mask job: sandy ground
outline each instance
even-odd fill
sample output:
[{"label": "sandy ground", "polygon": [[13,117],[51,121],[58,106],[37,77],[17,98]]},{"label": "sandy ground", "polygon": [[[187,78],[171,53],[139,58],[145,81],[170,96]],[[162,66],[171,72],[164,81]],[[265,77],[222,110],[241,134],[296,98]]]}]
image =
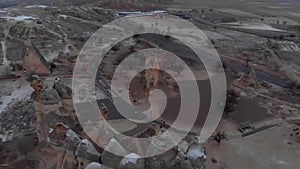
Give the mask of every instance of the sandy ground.
[{"label": "sandy ground", "polygon": [[299,143],[296,143],[290,140],[289,135],[292,129],[291,126],[285,126],[283,127],[275,127],[252,136],[244,138],[222,142],[219,146],[214,142],[208,142],[205,146],[207,153],[210,158],[214,158],[219,161],[217,164],[213,164],[210,159],[208,162],[208,168],[215,169],[219,168],[221,164],[226,166],[231,169],[251,169],[255,168],[266,169],[290,169],[300,165],[300,150]]}]

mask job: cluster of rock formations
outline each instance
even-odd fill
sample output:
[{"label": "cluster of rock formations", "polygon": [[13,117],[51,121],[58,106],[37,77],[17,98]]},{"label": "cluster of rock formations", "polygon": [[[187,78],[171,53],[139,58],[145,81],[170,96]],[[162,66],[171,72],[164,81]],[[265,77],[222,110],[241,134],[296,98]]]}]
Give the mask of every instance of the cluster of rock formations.
[{"label": "cluster of rock formations", "polygon": [[[38,76],[33,76],[32,86],[35,90],[32,95],[34,102],[34,106],[37,118],[37,133],[39,144],[43,150],[54,152],[57,158],[56,169],[106,169],[110,168],[119,169],[145,169],[143,168],[156,169],[175,168],[198,169],[205,168],[204,164],[206,157],[203,147],[194,138],[190,137],[189,141],[183,141],[176,147],[160,155],[146,158],[142,158],[128,149],[130,147],[129,142],[128,147],[123,147],[120,143],[124,143],[125,140],[121,138],[111,138],[108,142],[107,146],[103,149],[98,147],[85,133],[81,128],[76,117],[72,101],[72,90],[58,78],[55,79],[53,85],[46,87]],[[116,149],[123,152],[124,156],[120,156],[110,153],[109,149]],[[153,145],[151,149],[155,150],[158,145]],[[104,115],[99,112],[99,116]]]},{"label": "cluster of rock formations", "polygon": [[130,153],[113,137],[105,149],[109,149],[113,148],[128,154],[123,157],[115,155],[106,150],[99,152],[94,145],[89,139],[83,139],[71,129],[62,123],[58,123],[55,128],[49,132],[49,142],[58,155],[58,159],[57,168],[64,169],[72,169],[76,168],[81,169],[107,169],[111,168],[118,169],[143,169],[147,168],[152,169],[166,169],[164,168],[173,169],[201,169],[205,168],[204,163],[207,158],[201,145],[195,142],[182,141],[177,147],[160,155],[146,158],[140,158],[140,156],[134,153]]},{"label": "cluster of rock formations", "polygon": [[[11,41],[13,42],[8,41],[6,45],[8,45],[6,56],[6,57],[9,61],[0,66],[0,78],[4,79],[12,77],[20,76],[19,72],[25,73],[30,75],[34,74],[41,75],[48,75],[51,73],[50,68],[50,64],[46,61],[44,57],[36,47],[32,45],[26,46],[25,46],[23,42],[20,44],[18,44],[22,42],[16,41]],[[15,44],[19,45],[21,46],[15,46],[17,45]],[[19,50],[14,50],[17,48]],[[12,49],[9,48],[14,48]]]},{"label": "cluster of rock formations", "polygon": [[48,86],[44,87],[43,82],[38,76],[33,76],[33,81],[31,85],[34,90],[32,97],[34,101],[34,106],[37,118],[37,131],[38,137],[40,142],[45,142],[48,138],[48,131],[51,127],[55,126],[57,122],[64,121],[69,126],[73,126],[77,125],[75,112],[73,106],[72,97],[72,93],[71,89],[66,86],[59,78],[55,79],[54,84],[53,82],[52,88]]},{"label": "cluster of rock formations", "polygon": [[[72,57],[62,51],[57,54],[57,58],[53,59],[51,62],[47,61],[41,52],[36,46],[32,44],[33,45],[24,45],[18,50],[14,50],[15,53],[10,54],[16,56],[13,58],[9,58],[9,52],[6,54],[9,61],[2,65],[0,63],[0,79],[4,79],[16,77],[19,77],[23,75],[34,75],[47,76],[51,74],[70,74],[73,69],[73,63],[75,62],[77,55],[72,56]],[[1,63],[1,57],[0,58]],[[1,52],[0,55],[1,56]]]},{"label": "cluster of rock formations", "polygon": [[30,47],[32,48],[28,48],[25,55],[23,59],[23,66],[24,70],[25,70],[29,73],[41,75],[48,75],[51,73],[47,62],[37,49],[34,47]]},{"label": "cluster of rock formations", "polygon": [[83,169],[90,163],[95,161],[99,161],[100,155],[94,147],[91,142],[86,139],[82,139],[71,129],[67,126],[61,123],[58,123],[55,127],[54,129],[50,129],[48,136],[49,136],[48,142],[55,151],[57,154],[57,161],[56,168],[65,169],[75,169],[73,168]]}]

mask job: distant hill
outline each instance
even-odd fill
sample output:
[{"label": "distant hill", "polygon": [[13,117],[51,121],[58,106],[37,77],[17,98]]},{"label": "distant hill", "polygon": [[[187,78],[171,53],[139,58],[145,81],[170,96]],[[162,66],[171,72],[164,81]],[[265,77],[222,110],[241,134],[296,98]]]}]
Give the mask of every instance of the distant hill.
[{"label": "distant hill", "polygon": [[[15,6],[21,4],[22,0],[0,0],[0,8],[5,8]],[[27,0],[23,0],[25,1]]]},{"label": "distant hill", "polygon": [[0,8],[4,8],[16,6],[36,5],[43,5],[56,6],[60,6],[77,5],[83,5],[91,3],[100,3],[106,1],[111,1],[109,0],[0,0]]}]

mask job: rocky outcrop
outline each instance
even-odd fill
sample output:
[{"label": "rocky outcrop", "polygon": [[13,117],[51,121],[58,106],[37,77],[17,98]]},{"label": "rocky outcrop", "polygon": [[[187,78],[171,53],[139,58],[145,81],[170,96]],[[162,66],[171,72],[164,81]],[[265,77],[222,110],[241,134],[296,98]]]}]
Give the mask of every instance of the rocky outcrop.
[{"label": "rocky outcrop", "polygon": [[84,169],[102,169],[103,168],[101,164],[95,162],[91,162],[93,163],[88,164],[86,168]]},{"label": "rocky outcrop", "polygon": [[89,140],[85,139],[83,140],[82,140],[76,150],[75,154],[77,158],[78,162],[78,169],[84,169],[84,167],[88,165],[91,162],[99,161],[100,157],[100,155],[97,151],[96,149]]},{"label": "rocky outcrop", "polygon": [[61,98],[56,90],[52,89],[44,89],[44,91],[43,89],[37,97],[36,96],[36,101],[37,101],[42,104],[47,105],[52,105],[59,104],[61,100]]},{"label": "rocky outcrop", "polygon": [[187,157],[190,161],[193,167],[199,169],[205,168],[204,163],[206,161],[207,157],[205,154],[204,150],[202,146],[202,145],[196,143],[192,143],[194,144],[191,144],[186,154]]},{"label": "rocky outcrop", "polygon": [[[134,153],[131,153],[119,143],[117,139],[112,138],[102,153],[99,152],[88,139],[82,139],[73,131],[63,124],[59,123],[49,134],[49,141],[56,151],[58,159],[58,169],[79,169],[86,169],[93,168],[108,169],[108,167],[116,169],[142,169],[146,168],[153,169],[201,169],[205,168],[204,162],[206,161],[206,156],[203,147],[199,143],[183,141],[178,145],[178,149],[174,148],[168,151],[156,156],[145,158],[140,158],[140,156]],[[118,151],[123,156],[119,156],[109,152],[112,151]],[[99,164],[100,160],[103,164]]]},{"label": "rocky outcrop", "polygon": [[58,123],[54,129],[50,129],[48,140],[48,141],[57,154],[57,161],[56,168],[59,169],[69,169],[76,168],[77,164],[76,158],[74,153],[76,148],[80,141],[80,139],[76,133],[70,129],[65,125],[61,123]]},{"label": "rocky outcrop", "polygon": [[72,90],[67,86],[63,83],[63,81],[58,78],[56,78],[54,83],[53,87],[58,93],[62,99],[71,99],[72,97]]},{"label": "rocky outcrop", "polygon": [[59,123],[54,127],[56,128],[50,130],[48,137],[48,141],[52,147],[53,147],[57,154],[57,163],[56,168],[59,169],[84,169],[89,163],[94,162],[98,162],[100,157],[100,155],[92,144],[86,139],[81,140],[81,139],[75,132],[65,125],[61,123]]},{"label": "rocky outcrop", "polygon": [[51,74],[49,65],[45,59],[35,47],[28,47],[26,51],[26,53],[23,59],[23,67],[26,72],[30,74],[45,75],[47,75]]},{"label": "rocky outcrop", "polygon": [[62,81],[58,80],[53,83],[53,88],[44,87],[41,79],[36,76],[31,85],[34,90],[32,97],[34,100],[34,106],[37,118],[37,125],[38,137],[40,142],[44,142],[47,140],[48,130],[53,127],[59,122],[64,121],[68,126],[72,128],[78,124],[76,116],[71,97],[72,95],[71,89],[65,85]]},{"label": "rocky outcrop", "polygon": [[[100,139],[101,142],[107,138],[107,146],[100,149],[83,133],[78,129],[77,122],[72,101],[72,90],[58,78],[53,81],[53,85],[47,83],[47,87],[43,86],[43,82],[38,76],[34,76],[32,86],[34,89],[34,106],[37,118],[37,126],[39,142],[50,143],[45,145],[49,145],[56,152],[57,160],[56,169],[83,169],[91,167],[105,169],[107,166],[116,169],[142,169],[146,168],[153,169],[172,169],[179,166],[186,168],[201,169],[206,158],[203,149],[200,144],[188,142],[181,142],[177,149],[176,145],[170,145],[172,140],[172,136],[166,132],[160,133],[164,131],[157,126],[157,131],[153,129],[154,135],[159,132],[160,136],[150,142],[148,146],[141,147],[140,145],[124,138],[117,138],[112,135]],[[105,105],[101,105],[100,120],[106,120],[109,113]],[[160,154],[153,157],[145,158],[140,158],[135,152],[139,152],[143,150],[150,154]],[[118,151],[120,156],[110,153]],[[107,126],[102,129],[107,131]],[[101,166],[98,162],[104,163]],[[127,145],[125,148],[123,145]]]},{"label": "rocky outcrop", "polygon": [[112,138],[109,142],[102,154],[101,159],[104,164],[110,167],[114,168],[118,168],[119,166],[119,164],[122,159],[122,157],[120,156],[118,156],[110,152],[120,152],[118,153],[124,156],[129,153],[125,150],[119,142],[114,138]]},{"label": "rocky outcrop", "polygon": [[145,163],[143,158],[142,158],[138,155],[134,153],[131,153],[127,155],[120,161],[119,167],[118,165],[118,169],[144,169],[145,167]]},{"label": "rocky outcrop", "polygon": [[36,98],[34,102],[34,107],[37,119],[37,132],[39,140],[40,143],[45,142],[47,139],[48,131],[51,127],[51,124],[56,123],[56,119],[54,118],[59,111],[61,106],[62,108],[62,104],[60,99],[59,96],[55,90],[48,89],[44,89]]}]

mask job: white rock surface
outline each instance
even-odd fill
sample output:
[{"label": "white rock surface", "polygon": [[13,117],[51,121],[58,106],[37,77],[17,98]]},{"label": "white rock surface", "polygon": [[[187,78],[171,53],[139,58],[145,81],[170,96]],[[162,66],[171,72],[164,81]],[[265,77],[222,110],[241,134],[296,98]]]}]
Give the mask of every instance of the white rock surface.
[{"label": "white rock surface", "polygon": [[101,164],[95,162],[91,162],[93,163],[88,164],[85,169],[102,169],[102,168]]}]

